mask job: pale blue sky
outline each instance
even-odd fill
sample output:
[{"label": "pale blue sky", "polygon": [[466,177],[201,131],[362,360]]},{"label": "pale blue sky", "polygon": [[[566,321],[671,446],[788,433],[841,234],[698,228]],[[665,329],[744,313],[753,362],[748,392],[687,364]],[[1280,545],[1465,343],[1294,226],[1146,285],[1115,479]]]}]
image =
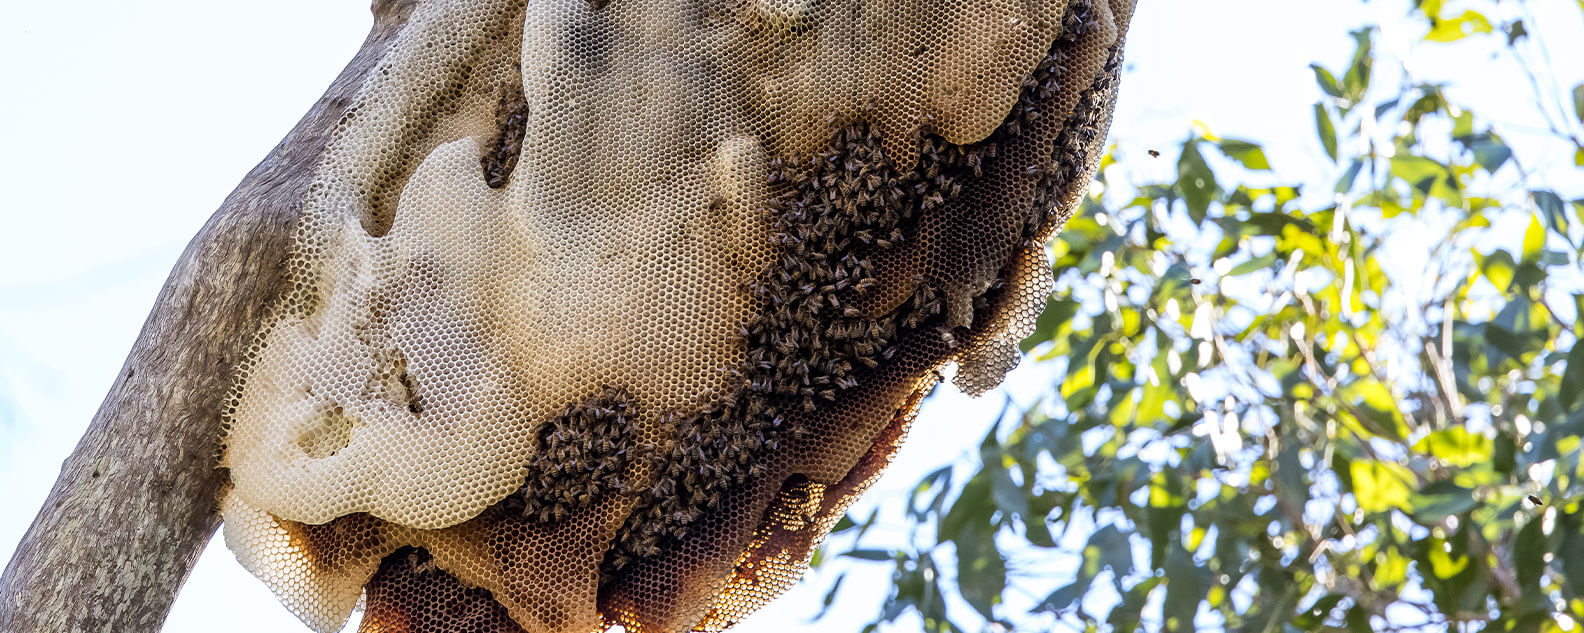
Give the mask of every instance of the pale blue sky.
[{"label": "pale blue sky", "polygon": [[[103,0],[69,3],[4,0],[0,31],[0,167],[0,370],[0,560],[8,558],[117,371],[171,265],[187,241],[242,176],[278,142],[358,48],[369,23],[363,0],[279,0],[267,3],[214,0]],[[1146,149],[1174,147],[1197,118],[1222,135],[1277,140],[1266,147],[1273,163],[1292,178],[1325,175],[1308,105],[1319,96],[1306,66],[1317,58],[1339,67],[1352,49],[1346,30],[1375,16],[1400,16],[1405,2],[1262,0],[1142,0],[1134,22],[1113,139],[1143,177],[1172,174],[1173,162],[1137,160]],[[216,539],[204,554],[164,630],[175,633],[213,630],[217,621],[240,633],[304,630]],[[926,407],[898,461],[864,503],[893,504],[923,473],[972,450],[1007,395],[997,392],[975,402],[946,387]],[[1477,56],[1454,59],[1412,43],[1414,34],[1387,32],[1385,50],[1410,59],[1429,76],[1469,72],[1460,97],[1510,120],[1509,142],[1525,144],[1525,129],[1542,125],[1526,100],[1528,85],[1512,69]],[[807,624],[836,568],[804,584],[738,630],[849,632],[869,620],[887,588],[890,566],[856,563],[832,615],[819,624]],[[1584,26],[1573,0],[1535,0],[1531,4],[1548,18],[1539,26],[1553,42],[1584,41]],[[1535,144],[1542,177],[1572,196],[1584,195],[1568,149]],[[1008,593],[1009,604],[1028,605],[1071,576],[1058,557],[1046,582],[1030,582]],[[1567,87],[1584,78],[1584,59],[1575,44],[1551,58]],[[1024,367],[1010,380],[1015,401],[1030,403],[1043,385],[1038,368]]]}]

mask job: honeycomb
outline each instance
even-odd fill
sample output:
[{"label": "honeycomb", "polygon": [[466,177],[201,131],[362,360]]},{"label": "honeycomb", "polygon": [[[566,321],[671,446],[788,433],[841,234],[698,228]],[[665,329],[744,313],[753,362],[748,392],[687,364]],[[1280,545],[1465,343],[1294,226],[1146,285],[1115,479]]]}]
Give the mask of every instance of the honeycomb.
[{"label": "honeycomb", "polygon": [[828,530],[885,469],[943,364],[958,363],[956,385],[974,395],[994,387],[1011,367],[1053,283],[1044,244],[1078,207],[1109,127],[1133,0],[433,0],[419,4],[333,130],[293,234],[289,289],[262,325],[224,412],[224,537],[240,561],[314,631],[338,631],[361,604],[363,632],[723,631],[794,584]]}]

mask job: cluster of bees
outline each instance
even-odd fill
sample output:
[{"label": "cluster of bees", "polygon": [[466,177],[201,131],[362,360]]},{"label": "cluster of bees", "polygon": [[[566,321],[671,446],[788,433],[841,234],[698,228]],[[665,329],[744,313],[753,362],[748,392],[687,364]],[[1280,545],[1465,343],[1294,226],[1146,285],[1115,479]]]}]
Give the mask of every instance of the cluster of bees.
[{"label": "cluster of bees", "polygon": [[764,308],[743,330],[747,351],[746,362],[732,372],[739,389],[708,402],[696,414],[672,416],[674,443],[658,457],[658,482],[642,495],[638,509],[629,517],[605,563],[608,576],[635,559],[656,554],[667,540],[680,538],[733,487],[759,475],[766,456],[796,439],[802,430],[787,423],[785,413],[809,410],[858,385],[864,374],[894,357],[900,335],[939,320],[944,305],[940,292],[921,282],[896,308],[876,316],[859,307],[864,297],[883,284],[913,284],[919,280],[881,278],[873,257],[915,239],[919,216],[959,196],[965,182],[981,173],[981,165],[995,156],[995,144],[954,145],[934,136],[923,138],[917,164],[902,171],[884,154],[879,134],[865,122],[838,125],[826,149],[802,161],[773,160],[770,178],[789,190],[774,203],[771,237],[778,256],[749,288]]},{"label": "cluster of bees", "polygon": [[[651,460],[655,474],[607,555],[603,571],[607,579],[635,560],[658,554],[665,544],[681,538],[731,490],[762,474],[767,455],[798,440],[803,430],[788,422],[787,413],[810,410],[859,385],[865,373],[892,359],[903,336],[918,330],[954,344],[942,291],[924,279],[885,279],[875,264],[877,254],[917,241],[921,216],[956,199],[1010,143],[1031,131],[1071,75],[1067,58],[1080,35],[1096,25],[1088,0],[1074,0],[1065,17],[1062,37],[1025,81],[1018,102],[1001,126],[983,142],[959,146],[933,135],[922,136],[915,165],[901,171],[884,152],[879,134],[864,121],[830,123],[835,130],[825,149],[803,160],[774,159],[769,178],[787,191],[773,202],[771,239],[778,255],[749,288],[763,308],[742,330],[747,352],[745,363],[730,370],[737,388],[709,399],[694,413],[662,412],[661,427],[672,429],[674,439],[666,449],[638,446],[626,431],[635,412],[626,391],[611,388],[584,402],[572,405],[545,427],[524,487],[504,503],[507,509],[541,521],[555,521],[606,492],[627,490],[622,474],[638,459]],[[1059,130],[1052,155],[1020,176],[1037,181],[1023,241],[1046,232],[1061,201],[1087,166],[1105,112],[1095,96],[1109,92],[1119,58],[1116,54]],[[499,171],[503,183],[520,144],[527,106],[501,101],[502,140],[484,160],[487,178]],[[863,299],[881,285],[914,287],[896,307],[877,315]],[[975,297],[976,312],[987,309],[989,296]]]},{"label": "cluster of bees", "polygon": [[[1122,42],[1118,41],[1107,51],[1105,64],[1090,86],[1081,96],[1055,141],[1053,162],[1058,168],[1045,174],[1035,193],[1036,210],[1042,211],[1030,217],[1038,229],[1064,223],[1077,208],[1062,208],[1060,197],[1075,189],[1073,179],[1087,175],[1087,167],[1104,136],[1102,117],[1108,116],[1107,107],[1099,97],[1113,92],[1119,79]],[[1078,2],[1071,7],[1064,19],[1063,38],[1075,38],[1086,30],[1097,27],[1089,2]],[[1056,77],[1065,66],[1072,49],[1059,44],[1036,70],[1034,76]],[[1064,213],[1061,217],[1051,216],[1052,211]],[[1053,79],[1039,80],[1042,86]]]},{"label": "cluster of bees", "polygon": [[625,491],[624,473],[638,451],[634,441],[636,410],[626,390],[606,386],[602,392],[583,402],[569,405],[555,418],[541,427],[537,448],[529,465],[525,483],[516,494],[509,496],[502,504],[507,511],[544,522],[559,520],[575,510],[591,503],[603,493]]},{"label": "cluster of bees", "polygon": [[403,623],[408,631],[458,630],[483,633],[520,633],[524,630],[512,620],[507,610],[485,589],[465,585],[449,574],[438,570],[432,557],[423,548],[401,548],[382,561],[378,571],[367,584],[365,621],[384,623]]},{"label": "cluster of bees", "polygon": [[520,156],[527,128],[529,109],[521,84],[515,84],[503,91],[496,112],[496,124],[501,133],[493,144],[481,154],[480,159],[486,184],[492,188],[501,188],[505,185]]}]

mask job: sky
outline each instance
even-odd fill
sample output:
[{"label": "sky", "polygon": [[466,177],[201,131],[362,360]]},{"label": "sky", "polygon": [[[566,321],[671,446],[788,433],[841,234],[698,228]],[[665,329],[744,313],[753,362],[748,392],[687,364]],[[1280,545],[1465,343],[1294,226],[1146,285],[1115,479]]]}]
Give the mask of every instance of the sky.
[{"label": "sky", "polygon": [[[0,91],[0,229],[0,483],[0,558],[7,560],[108,388],[167,274],[187,242],[242,177],[280,140],[357,50],[371,20],[364,0],[278,0],[269,3],[204,0],[101,0],[67,3],[0,0]],[[1308,180],[1326,175],[1309,105],[1320,95],[1306,66],[1316,59],[1338,68],[1352,51],[1347,30],[1376,16],[1401,14],[1403,2],[1263,0],[1142,0],[1133,23],[1113,137],[1122,155],[1176,146],[1198,120],[1224,136],[1266,139],[1271,162],[1284,174]],[[859,507],[893,504],[925,473],[971,451],[1007,400],[1027,406],[1044,387],[1040,367],[1015,370],[1006,388],[974,401],[946,386],[928,402],[898,460]],[[210,631],[218,621],[241,633],[304,630],[263,585],[242,570],[217,536],[202,556],[163,630],[173,633]],[[888,584],[889,566],[854,562],[822,570],[738,630],[836,633],[856,629],[873,616]],[[1507,136],[1516,145],[1539,119],[1520,103],[1503,103],[1528,92],[1520,78],[1485,60],[1421,54],[1405,35],[1387,33],[1385,46],[1433,74],[1478,69],[1462,97],[1512,120]],[[1555,42],[1584,33],[1573,0],[1533,0]],[[1537,146],[1540,169],[1576,197],[1584,192],[1564,150]],[[1573,44],[1551,56],[1568,87],[1584,78],[1584,57]],[[831,579],[843,568],[851,573],[830,617],[809,624]],[[1009,603],[1025,604],[1044,596],[1032,585],[1008,593]],[[1170,175],[1173,162],[1144,163],[1144,177]],[[1049,586],[1071,576],[1061,560],[1053,560]]]}]

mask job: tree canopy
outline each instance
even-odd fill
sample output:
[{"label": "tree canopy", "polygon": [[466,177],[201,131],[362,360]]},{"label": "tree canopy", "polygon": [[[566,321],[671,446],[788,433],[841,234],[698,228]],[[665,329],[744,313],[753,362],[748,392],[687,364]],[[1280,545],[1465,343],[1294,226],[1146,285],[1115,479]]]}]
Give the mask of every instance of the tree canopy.
[{"label": "tree canopy", "polygon": [[[1584,165],[1584,84],[1567,85],[1551,72],[1532,3],[1416,1],[1398,22],[1352,31],[1354,54],[1345,64],[1310,67],[1321,93],[1312,115],[1330,177],[1294,179],[1268,160],[1262,139],[1226,138],[1199,124],[1177,148],[1117,147],[1105,161],[1085,208],[1052,243],[1058,286],[1024,351],[1051,379],[1041,402],[1005,416],[980,442],[976,457],[944,466],[918,481],[902,513],[852,514],[817,559],[832,580],[827,606],[854,565],[894,565],[890,593],[866,631],[920,618],[926,631],[1021,630],[1522,630],[1576,630],[1584,614],[1584,485],[1580,445],[1584,424],[1584,273],[1584,190],[1551,177],[1536,147],[1571,147],[1574,169]],[[1427,76],[1379,46],[1383,27],[1410,32],[1436,55],[1489,50],[1524,71],[1536,109],[1545,122],[1528,144],[1507,142],[1508,123],[1457,101],[1450,78]],[[1138,165],[1174,159],[1175,179],[1141,178]],[[877,544],[868,531],[878,525],[909,534],[905,545]],[[1078,559],[1077,572],[1058,578],[1045,563],[1055,555]],[[1002,601],[1005,594],[1048,585],[1023,609]]]}]

